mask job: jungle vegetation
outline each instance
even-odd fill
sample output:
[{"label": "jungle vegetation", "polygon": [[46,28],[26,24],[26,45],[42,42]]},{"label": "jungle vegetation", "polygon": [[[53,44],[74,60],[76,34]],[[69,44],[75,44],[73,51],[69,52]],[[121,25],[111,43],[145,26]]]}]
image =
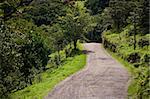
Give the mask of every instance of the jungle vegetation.
[{"label": "jungle vegetation", "polygon": [[[114,53],[118,57],[120,57],[123,61],[128,63],[130,68],[134,69],[133,76],[133,81],[129,89],[129,97],[141,99],[146,99],[149,95],[150,88],[149,83],[150,78],[149,77],[149,60],[150,56],[149,47],[150,49],[149,42],[150,37],[149,30],[149,0],[1,0],[0,3],[0,98],[10,98],[11,95],[37,83],[35,79],[42,73],[49,71],[48,73],[54,71],[67,61],[69,57],[76,57],[76,55],[82,54],[81,50],[78,47],[78,43],[85,42],[102,42],[105,48]],[[81,56],[83,60],[86,58]],[[73,73],[69,73],[68,75]]]}]

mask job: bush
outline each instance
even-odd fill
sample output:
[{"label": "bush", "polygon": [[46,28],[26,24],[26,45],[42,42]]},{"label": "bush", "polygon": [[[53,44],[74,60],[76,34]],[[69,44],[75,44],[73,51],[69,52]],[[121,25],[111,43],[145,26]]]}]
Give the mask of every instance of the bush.
[{"label": "bush", "polygon": [[41,40],[40,36],[34,34],[37,32],[29,33],[27,32],[22,30],[20,34],[14,30],[13,32],[7,25],[1,24],[0,27],[0,51],[0,98],[7,97],[9,93],[14,92],[21,89],[25,88],[27,86],[32,84],[32,80],[35,76],[36,74],[45,70],[45,67],[48,61],[48,56],[50,53],[49,49],[44,45],[42,40]]},{"label": "bush", "polygon": [[117,44],[113,43],[112,43],[105,38],[104,37],[103,44],[105,48],[107,48],[113,52],[116,52],[117,50]]},{"label": "bush", "polygon": [[150,54],[144,54],[141,60],[143,63],[149,64],[150,60]]},{"label": "bush", "polygon": [[142,48],[145,46],[147,46],[148,48],[149,44],[149,39],[145,38],[141,38],[138,42],[138,46]]},{"label": "bush", "polygon": [[129,54],[126,59],[129,63],[139,63],[140,61],[141,56],[140,55],[138,52],[134,52],[130,54]]},{"label": "bush", "polygon": [[[149,44],[149,40],[150,36],[149,34],[143,36],[139,35],[136,35],[137,43],[136,45],[140,47],[136,47],[135,51],[132,46],[133,46],[133,44],[134,40],[132,35],[130,31],[130,34],[129,31],[125,29],[125,30],[119,34],[114,34],[113,32],[111,35],[109,31],[109,34],[106,32],[103,38],[104,43],[104,47],[109,49],[110,51],[115,52],[117,52],[114,54],[121,58],[125,61],[129,62],[130,64],[127,63],[127,65],[128,65],[130,69],[134,69],[132,70],[131,70],[134,75],[132,76],[136,76],[134,80],[133,84],[130,85],[128,91],[129,89],[129,98],[138,99],[148,99],[150,90],[149,87],[150,77],[149,72],[150,68],[149,67],[150,55],[148,51]],[[128,35],[126,36],[124,31],[126,31],[128,32]],[[120,35],[121,39],[119,40],[118,38]],[[142,47],[144,47],[147,46],[147,49]],[[115,47],[111,47],[114,45],[115,45]],[[134,66],[132,67],[129,66]],[[130,96],[131,94],[131,98]]]},{"label": "bush", "polygon": [[149,93],[150,91],[149,86],[150,78],[149,80],[150,75],[149,77],[149,72],[150,68],[148,67],[143,66],[139,67],[137,74],[137,76],[135,80],[138,86],[137,90],[138,88],[136,95],[135,94],[136,98],[137,99],[148,99]]}]

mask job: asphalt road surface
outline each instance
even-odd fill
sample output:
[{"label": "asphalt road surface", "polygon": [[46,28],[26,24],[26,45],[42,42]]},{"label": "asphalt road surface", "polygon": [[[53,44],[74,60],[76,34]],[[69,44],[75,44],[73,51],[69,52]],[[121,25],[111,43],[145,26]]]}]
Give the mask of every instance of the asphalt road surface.
[{"label": "asphalt road surface", "polygon": [[126,69],[119,63],[110,56],[104,49],[101,44],[97,43],[85,43],[84,45],[85,49],[84,53],[85,52],[88,54],[87,59],[87,63],[84,69],[83,69],[69,77],[56,86],[45,98],[46,99],[123,99],[127,98],[127,89],[129,77],[129,75]]}]

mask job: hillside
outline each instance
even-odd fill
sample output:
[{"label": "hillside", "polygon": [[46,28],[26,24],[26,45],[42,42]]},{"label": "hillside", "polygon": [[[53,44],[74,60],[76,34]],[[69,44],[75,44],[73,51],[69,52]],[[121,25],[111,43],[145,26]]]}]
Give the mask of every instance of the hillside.
[{"label": "hillside", "polygon": [[[39,94],[38,98],[42,98],[48,94],[48,91],[52,90],[56,84],[63,80],[67,77],[76,72],[85,66],[86,62],[85,60],[88,53],[85,53],[82,43],[91,42],[95,42],[102,43],[105,49],[128,69],[129,73],[131,73],[130,83],[128,89],[128,97],[134,99],[147,99],[149,95],[150,88],[149,84],[150,80],[149,76],[149,63],[150,55],[149,48],[150,50],[149,42],[150,44],[149,25],[149,0],[77,0],[1,0],[0,3],[0,76],[0,98],[4,99],[11,98],[17,99],[18,94],[24,96],[20,98],[28,97],[33,98],[37,92],[34,90],[38,90],[37,94]],[[102,50],[98,46],[96,50]],[[57,74],[59,76],[57,80],[56,78]],[[102,54],[98,54],[100,58]],[[111,90],[107,90],[108,93]],[[107,76],[110,77],[111,75]]]}]

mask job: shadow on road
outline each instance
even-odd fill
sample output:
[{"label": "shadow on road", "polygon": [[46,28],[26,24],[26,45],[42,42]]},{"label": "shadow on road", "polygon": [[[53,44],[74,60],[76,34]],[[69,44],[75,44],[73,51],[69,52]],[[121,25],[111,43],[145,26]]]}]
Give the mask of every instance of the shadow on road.
[{"label": "shadow on road", "polygon": [[87,50],[84,50],[82,51],[84,54],[95,53],[95,52]]}]

